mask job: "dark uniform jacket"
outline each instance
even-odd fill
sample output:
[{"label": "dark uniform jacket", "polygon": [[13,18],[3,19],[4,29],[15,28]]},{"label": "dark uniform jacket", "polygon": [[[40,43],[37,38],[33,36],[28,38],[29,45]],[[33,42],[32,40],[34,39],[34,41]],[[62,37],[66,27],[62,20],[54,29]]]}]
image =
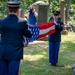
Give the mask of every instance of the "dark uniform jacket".
[{"label": "dark uniform jacket", "polygon": [[0,50],[0,59],[11,60],[19,60],[23,58],[23,36],[30,38],[32,35],[30,31],[29,29],[28,31],[28,26],[26,21],[18,18],[16,15],[11,14],[9,15],[5,18],[0,20],[1,35]]},{"label": "dark uniform jacket", "polygon": [[[63,22],[61,22],[61,18],[59,17],[57,21],[58,25],[55,25],[56,32],[48,36],[50,37],[48,38],[50,42],[60,42],[61,40],[61,32],[63,29]],[[55,19],[53,18],[52,16],[49,20],[50,21]]]}]

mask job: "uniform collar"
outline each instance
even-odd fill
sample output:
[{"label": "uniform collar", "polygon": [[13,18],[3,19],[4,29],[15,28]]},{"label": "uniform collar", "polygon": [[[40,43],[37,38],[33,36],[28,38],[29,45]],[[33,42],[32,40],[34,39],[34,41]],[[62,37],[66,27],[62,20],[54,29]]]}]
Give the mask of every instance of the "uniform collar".
[{"label": "uniform collar", "polygon": [[18,17],[14,14],[9,14],[9,16],[16,17]]}]

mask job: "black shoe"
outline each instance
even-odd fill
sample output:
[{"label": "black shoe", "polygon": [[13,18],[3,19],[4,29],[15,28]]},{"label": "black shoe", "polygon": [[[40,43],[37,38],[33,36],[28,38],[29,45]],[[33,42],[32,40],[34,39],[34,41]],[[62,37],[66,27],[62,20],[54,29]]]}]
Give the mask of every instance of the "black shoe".
[{"label": "black shoe", "polygon": [[52,66],[56,66],[56,63],[51,63]]}]

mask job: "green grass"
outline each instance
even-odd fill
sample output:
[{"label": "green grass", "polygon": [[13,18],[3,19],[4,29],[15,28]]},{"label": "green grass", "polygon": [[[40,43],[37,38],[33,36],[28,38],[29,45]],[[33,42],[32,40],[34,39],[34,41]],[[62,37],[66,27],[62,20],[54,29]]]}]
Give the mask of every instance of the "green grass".
[{"label": "green grass", "polygon": [[39,42],[35,42],[31,44],[29,44],[29,45],[26,49],[25,47],[24,54],[24,58],[21,63],[20,71],[20,75],[72,75],[72,71],[71,68],[74,63],[75,65],[75,33],[70,33],[70,31],[68,35],[62,35],[61,47],[60,48],[59,57],[58,66],[56,67],[51,66],[48,61],[48,43],[47,41]]}]

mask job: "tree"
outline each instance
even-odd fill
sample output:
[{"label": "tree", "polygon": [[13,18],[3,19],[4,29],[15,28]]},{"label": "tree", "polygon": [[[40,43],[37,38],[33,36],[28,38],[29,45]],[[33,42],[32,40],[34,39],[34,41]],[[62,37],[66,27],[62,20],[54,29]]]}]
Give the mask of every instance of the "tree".
[{"label": "tree", "polygon": [[48,14],[50,11],[50,7],[52,0],[48,0],[49,6]]},{"label": "tree", "polygon": [[[75,0],[65,0],[65,4],[66,16],[66,24],[69,17],[70,20],[71,16],[74,17],[75,12],[74,8],[75,10]],[[49,3],[49,8],[50,6],[49,10],[50,8],[49,12],[51,13],[48,15],[52,15],[52,11],[58,9],[56,10],[60,10],[60,4],[61,0],[41,0]],[[0,17],[3,17],[7,15],[7,7],[6,2],[9,0],[0,0]],[[38,1],[40,0],[20,0],[21,2],[21,8],[23,8],[23,10],[26,10],[33,2]],[[70,14],[70,15],[69,16],[69,14]]]},{"label": "tree", "polygon": [[48,0],[49,6],[51,4],[52,0]]},{"label": "tree", "polygon": [[66,5],[67,3],[66,8],[65,17],[65,21],[67,25],[67,21],[69,16],[70,7],[71,3],[71,0],[67,0],[67,1]]},{"label": "tree", "polygon": [[33,3],[37,1],[35,0],[33,0]]}]

